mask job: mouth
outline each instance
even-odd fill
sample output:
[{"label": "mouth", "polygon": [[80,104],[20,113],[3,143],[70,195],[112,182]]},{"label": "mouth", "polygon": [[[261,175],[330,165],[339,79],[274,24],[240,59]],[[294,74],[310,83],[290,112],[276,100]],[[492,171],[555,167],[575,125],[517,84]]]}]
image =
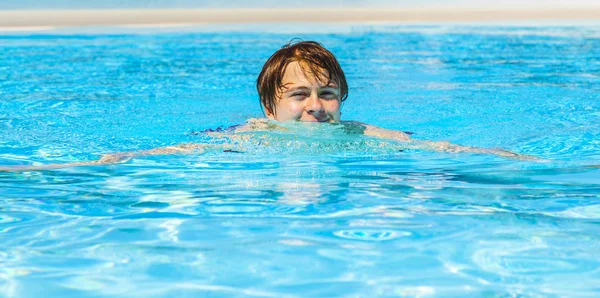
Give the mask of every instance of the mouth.
[{"label": "mouth", "polygon": [[325,117],[321,118],[310,117],[310,118],[305,119],[301,119],[298,121],[305,122],[330,122],[331,119],[329,117]]}]

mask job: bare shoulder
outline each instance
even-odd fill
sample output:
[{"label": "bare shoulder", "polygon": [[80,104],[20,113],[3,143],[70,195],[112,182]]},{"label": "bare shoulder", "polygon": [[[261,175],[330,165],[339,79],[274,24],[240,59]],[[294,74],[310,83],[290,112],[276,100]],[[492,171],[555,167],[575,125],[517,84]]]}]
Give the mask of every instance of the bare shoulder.
[{"label": "bare shoulder", "polygon": [[282,130],[286,129],[275,121],[264,118],[252,118],[248,120],[247,119],[246,123],[239,126],[235,128],[234,132],[237,133],[255,131],[265,131]]},{"label": "bare shoulder", "polygon": [[361,127],[364,135],[393,140],[400,141],[410,141],[411,139],[409,135],[402,131],[382,128],[377,126],[372,125],[356,121],[343,121],[342,124]]}]

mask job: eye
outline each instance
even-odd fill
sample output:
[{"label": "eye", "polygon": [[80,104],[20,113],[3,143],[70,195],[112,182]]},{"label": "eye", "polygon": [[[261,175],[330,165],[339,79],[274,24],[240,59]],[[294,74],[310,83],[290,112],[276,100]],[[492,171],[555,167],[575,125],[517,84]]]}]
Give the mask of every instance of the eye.
[{"label": "eye", "polygon": [[295,92],[290,95],[290,96],[295,99],[301,99],[305,97],[306,97],[310,96],[305,92]]},{"label": "eye", "polygon": [[329,90],[325,90],[320,93],[320,97],[324,99],[337,99],[338,97],[337,92],[336,92]]}]

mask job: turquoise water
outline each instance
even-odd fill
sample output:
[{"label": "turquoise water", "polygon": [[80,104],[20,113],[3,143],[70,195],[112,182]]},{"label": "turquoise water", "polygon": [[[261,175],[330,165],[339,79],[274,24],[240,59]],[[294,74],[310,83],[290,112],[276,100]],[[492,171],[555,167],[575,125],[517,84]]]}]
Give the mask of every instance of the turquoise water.
[{"label": "turquoise water", "polygon": [[596,297],[600,291],[600,169],[587,167],[600,162],[600,26],[444,26],[344,25],[328,28],[323,34],[303,33],[303,25],[286,25],[286,31],[254,26],[244,30],[206,30],[97,32],[87,28],[77,32],[3,33],[0,37],[0,165],[27,165],[93,160],[105,153],[147,149],[187,142],[225,142],[195,132],[242,123],[250,118],[262,116],[253,82],[268,56],[293,37],[318,40],[337,55],[348,78],[350,93],[341,118],[413,132],[416,139],[443,140],[470,146],[499,147],[552,160],[545,163],[509,160],[492,156],[407,150],[400,144],[340,133],[336,127],[316,126],[302,133],[250,133],[247,140],[236,141],[244,153],[212,151],[202,155],[143,157],[118,165],[72,168],[44,172],[0,173],[0,297],[253,297],[491,296]]}]

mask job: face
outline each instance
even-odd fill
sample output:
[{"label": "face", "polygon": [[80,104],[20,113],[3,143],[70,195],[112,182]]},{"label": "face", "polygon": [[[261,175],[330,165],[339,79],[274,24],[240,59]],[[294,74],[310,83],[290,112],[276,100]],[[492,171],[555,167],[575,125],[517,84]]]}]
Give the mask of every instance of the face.
[{"label": "face", "polygon": [[332,82],[326,82],[320,81],[311,74],[305,74],[298,62],[291,62],[286,68],[282,81],[282,88],[278,93],[276,97],[275,111],[267,111],[267,118],[283,122],[294,121],[309,122],[317,122],[340,123],[340,107],[341,107],[339,86]]}]

